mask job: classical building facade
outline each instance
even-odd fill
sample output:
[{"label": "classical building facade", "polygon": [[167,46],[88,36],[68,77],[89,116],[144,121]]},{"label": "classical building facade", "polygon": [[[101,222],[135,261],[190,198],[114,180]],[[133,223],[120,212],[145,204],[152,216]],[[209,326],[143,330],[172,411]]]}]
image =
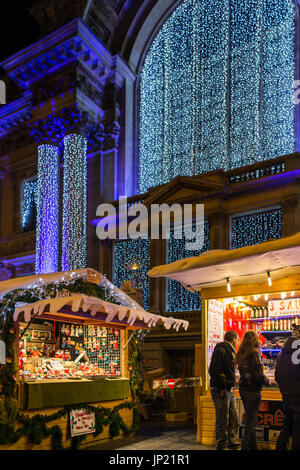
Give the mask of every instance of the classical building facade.
[{"label": "classical building facade", "polygon": [[[145,349],[148,367],[164,366],[173,375],[194,375],[195,345],[201,342],[201,300],[200,295],[187,293],[177,284],[147,277],[147,271],[154,266],[201,253],[209,249],[231,249],[293,234],[300,230],[299,196],[300,159],[299,148],[299,106],[295,99],[299,77],[298,4],[276,0],[234,1],[222,0],[222,8],[215,8],[215,2],[194,0],[38,0],[28,2],[27,13],[37,26],[36,38],[27,46],[1,58],[2,78],[6,85],[6,104],[0,106],[0,177],[1,199],[0,222],[0,279],[58,270],[66,270],[88,266],[99,270],[118,285],[127,280],[133,281],[143,294],[144,307],[155,313],[180,317],[190,321],[189,331],[175,335],[156,329],[146,338]],[[204,246],[196,252],[185,251],[184,240],[175,239],[172,232],[170,240],[99,240],[96,235],[97,207],[102,203],[113,203],[118,213],[118,199],[127,195],[129,210],[142,203],[150,209],[152,204],[204,204],[205,218]]]}]

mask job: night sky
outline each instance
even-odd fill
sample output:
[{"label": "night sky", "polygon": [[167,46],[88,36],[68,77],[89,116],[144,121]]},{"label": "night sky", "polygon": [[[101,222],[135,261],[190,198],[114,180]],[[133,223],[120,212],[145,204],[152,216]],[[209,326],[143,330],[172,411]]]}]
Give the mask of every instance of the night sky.
[{"label": "night sky", "polygon": [[1,1],[0,18],[0,62],[34,42],[39,36],[39,28],[37,23],[26,8],[26,1],[16,0],[6,0]]}]

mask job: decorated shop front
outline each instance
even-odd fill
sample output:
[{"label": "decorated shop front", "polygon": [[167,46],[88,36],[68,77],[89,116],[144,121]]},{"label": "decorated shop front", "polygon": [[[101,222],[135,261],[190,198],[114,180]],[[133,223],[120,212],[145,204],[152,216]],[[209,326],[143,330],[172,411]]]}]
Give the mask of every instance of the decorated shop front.
[{"label": "decorated shop front", "polygon": [[[258,414],[256,431],[259,448],[274,448],[277,437],[283,425],[282,397],[274,378],[276,358],[286,340],[292,333],[292,324],[300,325],[300,267],[298,263],[300,252],[300,233],[290,237],[234,250],[219,250],[206,252],[198,257],[177,261],[169,265],[159,266],[148,272],[151,277],[163,276],[178,281],[191,292],[201,292],[202,304],[202,330],[201,363],[202,389],[197,406],[197,440],[203,444],[215,444],[215,413],[209,390],[209,378],[208,369],[213,349],[218,342],[223,341],[225,332],[232,329],[238,332],[240,342],[246,330],[253,330],[258,333],[261,344],[261,351],[265,372],[269,379],[271,385],[262,389],[262,400]],[[241,439],[244,429],[244,410],[237,386],[235,390],[238,405]],[[237,385],[239,380],[238,368],[236,373]]]},{"label": "decorated shop front", "polygon": [[182,320],[150,314],[131,298],[111,283],[102,274],[90,269],[12,279],[0,283],[1,320],[0,353],[0,449],[48,449],[77,448],[81,445],[87,446],[118,435],[128,435],[137,431],[139,422],[136,399],[139,381],[139,349],[143,334],[160,322],[167,328],[188,328],[188,323]]}]

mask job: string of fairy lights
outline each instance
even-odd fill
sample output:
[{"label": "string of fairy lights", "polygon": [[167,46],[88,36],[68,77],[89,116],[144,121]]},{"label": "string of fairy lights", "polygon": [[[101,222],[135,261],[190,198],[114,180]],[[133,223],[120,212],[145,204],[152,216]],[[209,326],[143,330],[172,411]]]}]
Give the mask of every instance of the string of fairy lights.
[{"label": "string of fairy lights", "polygon": [[135,287],[142,289],[142,301],[144,310],[149,308],[149,278],[147,274],[150,269],[150,240],[139,238],[135,240],[125,240],[115,241],[113,244],[113,282],[117,287],[121,288],[121,283],[128,280],[135,283]]},{"label": "string of fairy lights", "polygon": [[38,147],[38,156],[37,209],[36,244],[36,274],[56,272],[58,270],[59,252],[59,158],[59,151],[57,146],[44,144]]},{"label": "string of fairy lights", "polygon": [[36,178],[32,179],[23,181],[23,196],[22,217],[22,221],[21,223],[23,232],[35,229],[36,225],[36,211],[38,192],[38,183]]},{"label": "string of fairy lights", "polygon": [[[201,297],[198,292],[192,293],[188,291],[178,282],[168,279],[168,304],[167,308],[169,312],[192,311],[201,309]],[[205,251],[208,251],[210,247],[210,232],[209,223],[205,220],[204,227],[204,242],[203,247],[199,250],[190,251],[185,249],[186,239],[184,232],[181,239],[176,239],[174,236],[174,231],[170,231],[170,237],[168,245],[168,251],[167,262],[171,263],[178,260],[194,256],[198,256]],[[195,224],[191,229],[195,231]]]},{"label": "string of fairy lights", "polygon": [[294,70],[295,13],[293,1],[271,0],[220,0],[218,6],[211,0],[185,0],[172,14],[157,34],[146,56],[140,75],[139,147],[139,190],[144,193],[151,187],[165,183],[179,174],[184,175],[199,174],[219,168],[230,169],[293,152],[294,148],[294,107],[292,101]]},{"label": "string of fairy lights", "polygon": [[282,238],[282,231],[283,215],[281,207],[276,209],[249,214],[236,216],[231,218],[231,248],[234,249],[261,243],[270,239]]},{"label": "string of fairy lights", "polygon": [[63,214],[62,237],[62,270],[67,271],[73,269],[78,269],[86,267],[87,257],[87,163],[86,159],[87,147],[87,139],[79,134],[71,134],[64,137],[64,165],[63,188]]}]

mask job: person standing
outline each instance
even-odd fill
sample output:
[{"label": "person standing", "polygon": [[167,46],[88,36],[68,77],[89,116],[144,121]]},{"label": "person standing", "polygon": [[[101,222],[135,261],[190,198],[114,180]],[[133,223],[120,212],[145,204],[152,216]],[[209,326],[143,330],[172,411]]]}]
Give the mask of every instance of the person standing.
[{"label": "person standing", "polygon": [[230,330],[225,333],[224,340],[216,345],[213,352],[209,368],[211,394],[215,409],[216,415],[216,450],[223,450],[229,449],[236,450],[240,448],[240,444],[237,442],[238,432],[238,416],[235,397],[232,390],[235,384],[235,351],[238,341],[238,334],[235,330]]},{"label": "person standing", "polygon": [[241,448],[243,450],[258,450],[257,445],[255,428],[257,420],[257,416],[261,399],[261,390],[263,385],[269,385],[269,380],[265,375],[261,359],[260,348],[260,342],[257,333],[249,329],[245,334],[236,356],[236,363],[237,363],[240,375],[239,386],[239,391],[245,410],[245,425]]},{"label": "person standing", "polygon": [[283,399],[284,425],[278,437],[276,445],[276,450],[287,450],[287,443],[291,435],[292,439],[292,450],[300,450],[300,326],[292,323],[292,336],[285,343],[277,358],[275,373],[275,379],[279,386]]}]

